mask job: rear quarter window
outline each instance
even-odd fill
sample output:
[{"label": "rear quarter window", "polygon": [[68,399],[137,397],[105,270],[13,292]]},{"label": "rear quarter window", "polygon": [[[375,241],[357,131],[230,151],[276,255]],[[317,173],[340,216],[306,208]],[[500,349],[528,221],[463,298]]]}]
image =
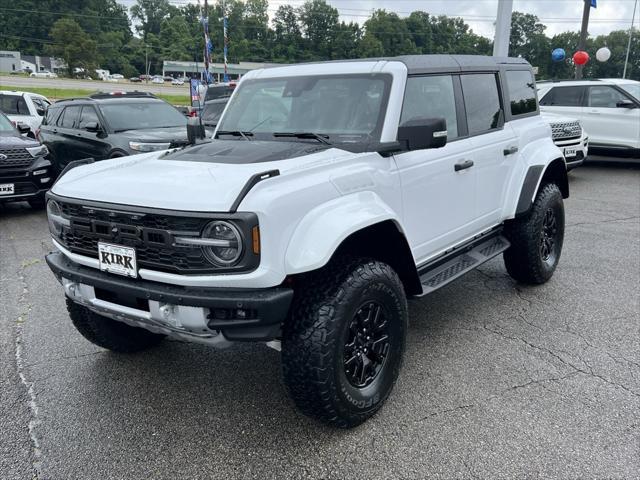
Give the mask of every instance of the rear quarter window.
[{"label": "rear quarter window", "polygon": [[516,116],[531,113],[537,111],[537,106],[535,84],[535,80],[532,74],[529,70],[521,70],[517,71],[506,71],[507,86],[509,94],[510,110],[512,115]]},{"label": "rear quarter window", "polygon": [[18,95],[10,95],[0,94],[0,110],[6,114],[11,115],[30,115],[27,103],[23,97]]}]

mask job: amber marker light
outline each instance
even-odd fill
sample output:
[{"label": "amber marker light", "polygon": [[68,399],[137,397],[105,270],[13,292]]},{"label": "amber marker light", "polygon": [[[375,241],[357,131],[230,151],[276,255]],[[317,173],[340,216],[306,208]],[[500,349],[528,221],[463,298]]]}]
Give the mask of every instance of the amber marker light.
[{"label": "amber marker light", "polygon": [[253,253],[257,255],[258,254],[260,253],[260,234],[259,227],[255,225],[252,229],[252,247]]}]

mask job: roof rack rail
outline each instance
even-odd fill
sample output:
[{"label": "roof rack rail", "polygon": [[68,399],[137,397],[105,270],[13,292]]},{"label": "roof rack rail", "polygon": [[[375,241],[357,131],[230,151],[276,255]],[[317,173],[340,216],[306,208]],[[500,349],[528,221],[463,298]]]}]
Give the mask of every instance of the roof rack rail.
[{"label": "roof rack rail", "polygon": [[90,97],[68,97],[70,98],[66,98],[60,99],[55,101],[55,103],[66,102],[64,101],[82,100],[86,100]]},{"label": "roof rack rail", "polygon": [[99,99],[119,97],[139,97],[158,98],[150,92],[139,91],[135,90],[136,91],[118,91],[102,92],[98,92],[89,96],[89,98],[95,99]]},{"label": "roof rack rail", "polygon": [[586,81],[599,81],[602,79],[582,79],[578,80],[574,79],[551,79],[537,80],[536,82],[537,84],[542,83],[561,83],[565,82]]}]

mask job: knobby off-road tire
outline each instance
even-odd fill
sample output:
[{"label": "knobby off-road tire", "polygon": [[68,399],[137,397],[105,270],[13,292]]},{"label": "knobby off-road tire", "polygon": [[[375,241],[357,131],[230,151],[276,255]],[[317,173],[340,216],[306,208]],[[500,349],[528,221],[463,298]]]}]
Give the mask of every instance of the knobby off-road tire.
[{"label": "knobby off-road tire", "polygon": [[344,258],[333,261],[328,266],[301,279],[292,308],[292,315],[283,328],[282,359],[284,381],[294,402],[303,413],[335,427],[350,428],[360,424],[375,414],[390,394],[402,365],[408,321],[408,308],[403,286],[398,276],[390,266],[374,260]]},{"label": "knobby off-road tire", "polygon": [[504,262],[507,270],[511,277],[520,282],[530,284],[543,284],[551,278],[557,266],[561,253],[564,236],[565,220],[562,194],[556,184],[547,184],[540,187],[530,211],[525,216],[509,221],[505,228],[505,234],[512,244],[504,253]]},{"label": "knobby off-road tire", "polygon": [[97,314],[67,298],[67,308],[72,322],[78,331],[89,341],[101,347],[120,353],[132,353],[148,349],[156,345],[164,339],[164,335],[156,334],[141,328],[133,327]]}]

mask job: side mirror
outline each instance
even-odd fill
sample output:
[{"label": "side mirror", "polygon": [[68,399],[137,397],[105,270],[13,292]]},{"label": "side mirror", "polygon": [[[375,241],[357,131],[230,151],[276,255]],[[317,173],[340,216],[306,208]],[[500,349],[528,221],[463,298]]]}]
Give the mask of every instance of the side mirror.
[{"label": "side mirror", "polygon": [[21,123],[17,123],[16,126],[16,127],[18,131],[21,135],[29,133],[31,130],[30,126],[26,124]]},{"label": "side mirror", "polygon": [[39,108],[37,108],[36,111],[37,115],[41,117],[42,117],[46,114],[45,109]]},{"label": "side mirror", "polygon": [[621,100],[616,103],[616,107],[621,108],[627,108],[631,109],[636,108],[636,106],[634,102],[630,100]]},{"label": "side mirror", "polygon": [[447,133],[446,120],[443,118],[421,118],[413,118],[399,126],[397,139],[406,151],[434,148],[440,148],[446,145],[447,141]]},{"label": "side mirror", "polygon": [[196,144],[198,140],[204,139],[206,134],[204,127],[200,122],[198,117],[187,117],[187,138],[189,144]]},{"label": "side mirror", "polygon": [[96,122],[86,122],[83,127],[85,131],[96,133],[100,131],[100,127],[98,123]]}]

